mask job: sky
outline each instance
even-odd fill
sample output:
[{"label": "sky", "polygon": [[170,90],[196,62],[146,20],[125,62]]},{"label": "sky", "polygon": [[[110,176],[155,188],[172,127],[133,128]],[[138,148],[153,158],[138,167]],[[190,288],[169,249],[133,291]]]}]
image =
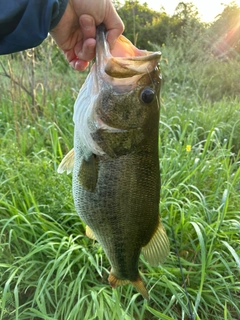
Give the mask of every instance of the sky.
[{"label": "sky", "polygon": [[[182,0],[184,2],[192,2],[197,8],[198,9],[201,20],[205,22],[209,22],[213,21],[215,17],[223,11],[224,7],[224,6],[220,4],[227,4],[233,1],[231,0],[188,0],[186,1]],[[148,2],[148,7],[153,9],[157,11],[159,11],[161,6],[163,6],[168,14],[171,15],[174,13],[174,10],[178,4],[181,0],[139,0],[140,3]],[[240,0],[236,0],[236,2],[240,7]]]}]

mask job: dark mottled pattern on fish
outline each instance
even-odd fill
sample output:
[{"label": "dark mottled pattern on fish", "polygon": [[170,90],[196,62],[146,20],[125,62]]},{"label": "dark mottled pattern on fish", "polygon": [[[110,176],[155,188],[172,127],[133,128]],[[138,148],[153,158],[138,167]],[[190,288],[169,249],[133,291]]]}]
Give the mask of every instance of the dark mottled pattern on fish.
[{"label": "dark mottled pattern on fish", "polygon": [[[77,179],[74,180],[75,204],[76,208],[79,213],[82,220],[93,230],[96,237],[103,247],[106,254],[114,267],[114,274],[120,279],[136,280],[138,273],[138,258],[140,253],[141,247],[145,246],[149,241],[157,227],[159,218],[156,214],[159,209],[159,190],[160,182],[156,175],[159,177],[159,166],[157,153],[150,158],[148,151],[141,151],[137,152],[112,159],[99,158],[98,171],[98,180],[94,192],[87,192]],[[81,152],[81,150],[75,150],[76,153]],[[157,143],[152,141],[152,145]]]},{"label": "dark mottled pattern on fish", "polygon": [[[144,297],[148,299],[148,294],[138,270],[138,262],[141,251],[147,261],[153,265],[157,265],[165,260],[169,251],[169,245],[167,235],[161,223],[159,213],[160,189],[160,179],[158,145],[160,73],[158,66],[160,53],[151,53],[136,49],[125,37],[120,37],[116,45],[120,57],[113,58],[109,51],[102,26],[97,31],[97,50],[96,63],[89,75],[80,93],[75,105],[74,116],[75,127],[74,134],[74,149],[63,159],[59,172],[66,170],[74,163],[73,174],[73,193],[76,210],[87,226],[86,234],[99,241],[111,264],[109,282],[113,287],[131,282]],[[121,57],[126,52],[130,52],[134,56],[126,57]]]}]

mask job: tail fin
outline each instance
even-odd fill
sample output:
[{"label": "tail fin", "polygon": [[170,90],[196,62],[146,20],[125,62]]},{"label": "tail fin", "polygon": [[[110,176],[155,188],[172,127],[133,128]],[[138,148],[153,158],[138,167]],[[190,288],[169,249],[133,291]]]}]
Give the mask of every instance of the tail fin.
[{"label": "tail fin", "polygon": [[142,294],[142,295],[145,299],[149,300],[149,297],[148,292],[142,279],[140,275],[138,275],[138,279],[135,281],[133,281],[131,282],[138,292]]},{"label": "tail fin", "polygon": [[123,285],[131,283],[136,289],[145,299],[149,300],[149,297],[148,292],[142,279],[139,273],[136,281],[134,281],[118,279],[113,275],[112,271],[111,271],[108,279],[109,283],[112,288]]}]

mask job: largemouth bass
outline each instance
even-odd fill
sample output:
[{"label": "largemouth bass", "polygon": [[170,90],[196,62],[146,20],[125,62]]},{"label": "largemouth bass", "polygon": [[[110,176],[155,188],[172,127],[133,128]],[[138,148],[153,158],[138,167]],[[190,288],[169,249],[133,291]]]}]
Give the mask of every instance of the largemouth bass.
[{"label": "largemouth bass", "polygon": [[139,256],[142,251],[145,258],[151,265],[156,266],[165,260],[169,252],[169,245],[168,238],[159,217],[160,185],[160,180],[158,146],[160,73],[158,65],[161,54],[157,52],[150,52],[139,50],[128,40],[124,36],[120,36],[111,54],[108,46],[103,24],[97,28],[96,61],[80,91],[74,107],[74,150],[70,151],[62,161],[57,172],[71,171],[73,166],[73,194],[76,210],[86,225],[86,234],[100,243],[111,264],[111,271],[108,279],[111,287],[131,283],[148,300],[148,294],[138,269]]}]

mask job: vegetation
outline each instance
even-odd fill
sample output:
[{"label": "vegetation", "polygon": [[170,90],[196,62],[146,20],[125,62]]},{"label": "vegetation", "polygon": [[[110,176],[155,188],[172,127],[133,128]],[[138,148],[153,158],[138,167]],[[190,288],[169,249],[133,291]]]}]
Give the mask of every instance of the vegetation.
[{"label": "vegetation", "polygon": [[[171,242],[171,253],[166,263],[158,268],[152,268],[143,259],[140,263],[140,268],[150,292],[150,301],[146,302],[130,285],[112,290],[108,284],[109,263],[99,245],[84,236],[84,226],[75,211],[71,191],[71,176],[57,174],[56,169],[63,156],[73,145],[72,107],[87,73],[77,74],[69,68],[49,38],[38,48],[22,53],[1,57],[0,96],[0,274],[0,320],[83,320],[98,319],[135,320],[218,319],[236,320],[240,318],[240,165],[240,147],[239,44],[236,39],[224,47],[216,44],[226,43],[226,27],[222,35],[221,23],[239,14],[239,8],[233,3],[210,25],[201,24],[193,6],[180,4],[173,17],[168,17],[164,11],[157,15],[145,6],[146,12],[152,14],[146,35],[166,29],[162,40],[145,36],[150,50],[161,50],[163,57],[161,63],[163,78],[161,98],[160,140],[159,144],[162,185],[160,211]],[[142,39],[136,15],[135,31],[139,32],[136,43]],[[126,33],[132,28],[128,25]]]}]

